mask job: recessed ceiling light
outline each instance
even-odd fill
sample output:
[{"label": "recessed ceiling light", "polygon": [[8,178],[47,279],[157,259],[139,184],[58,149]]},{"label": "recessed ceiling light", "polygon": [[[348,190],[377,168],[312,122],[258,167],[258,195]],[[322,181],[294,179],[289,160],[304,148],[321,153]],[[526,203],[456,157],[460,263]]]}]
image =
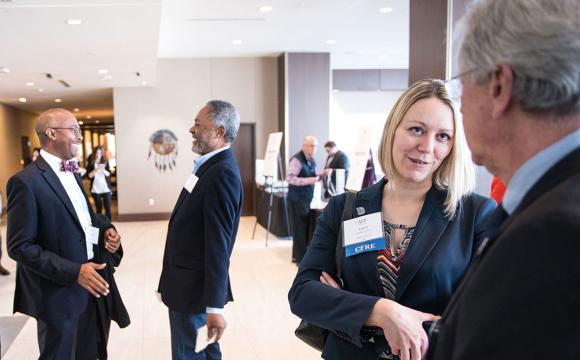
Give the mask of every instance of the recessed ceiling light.
[{"label": "recessed ceiling light", "polygon": [[82,20],[80,19],[67,19],[66,22],[67,24],[72,25],[78,25],[82,24]]},{"label": "recessed ceiling light", "polygon": [[232,43],[234,45],[240,45],[244,42],[241,40],[233,40]]},{"label": "recessed ceiling light", "polygon": [[31,87],[35,85],[35,83],[33,82],[28,82],[24,85]]},{"label": "recessed ceiling light", "polygon": [[98,124],[101,122],[99,120],[95,120],[95,123]]},{"label": "recessed ceiling light", "polygon": [[40,88],[39,88],[36,90],[40,93],[44,92],[44,89]]},{"label": "recessed ceiling light", "polygon": [[328,40],[326,40],[326,44],[331,45],[336,43],[336,40],[330,39]]},{"label": "recessed ceiling light", "polygon": [[92,117],[93,116],[87,115],[86,118],[88,120],[90,120]]},{"label": "recessed ceiling light", "polygon": [[54,102],[57,103],[63,102],[62,101],[62,99],[58,98],[54,99]]},{"label": "recessed ceiling light", "polygon": [[0,73],[10,73],[10,69],[5,67],[0,67]]},{"label": "recessed ceiling light", "polygon": [[77,122],[80,124],[78,125],[82,125],[81,126],[85,123],[82,121]]},{"label": "recessed ceiling light", "polygon": [[108,74],[104,75],[103,78],[104,80],[108,80],[112,79],[112,75]]},{"label": "recessed ceiling light", "polygon": [[384,54],[378,55],[378,58],[381,59],[387,59],[388,57],[388,55]]},{"label": "recessed ceiling light", "polygon": [[78,108],[74,108],[73,112],[74,110],[74,112],[78,112],[81,110]]},{"label": "recessed ceiling light", "polygon": [[18,101],[22,103],[26,103],[27,101],[27,99],[22,97],[18,98]]},{"label": "recessed ceiling light", "polygon": [[147,85],[147,81],[144,80],[140,83],[143,85]]},{"label": "recessed ceiling light", "polygon": [[267,12],[271,12],[273,8],[271,7],[273,6],[264,5],[259,8],[259,11],[262,12],[266,13]]},{"label": "recessed ceiling light", "polygon": [[379,9],[379,12],[384,13],[389,13],[393,11],[394,10],[390,7],[384,7]]},{"label": "recessed ceiling light", "polygon": [[106,69],[100,69],[96,72],[98,72],[98,74],[105,75],[103,74],[107,74],[110,72]]}]

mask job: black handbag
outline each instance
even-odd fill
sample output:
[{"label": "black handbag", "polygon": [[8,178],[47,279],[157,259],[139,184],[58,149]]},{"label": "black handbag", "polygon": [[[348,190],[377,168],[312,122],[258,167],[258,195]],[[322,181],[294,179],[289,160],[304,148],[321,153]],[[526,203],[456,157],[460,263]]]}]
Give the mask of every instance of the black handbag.
[{"label": "black handbag", "polygon": [[[329,331],[302,319],[295,331],[295,335],[304,342],[319,351],[323,350]],[[342,283],[341,274],[341,263],[344,239],[343,238],[342,223],[341,224],[335,252],[336,272],[336,276],[340,283]],[[356,191],[348,191],[346,194],[345,204],[343,209],[342,222],[343,222],[352,218],[353,209],[357,193]]]}]

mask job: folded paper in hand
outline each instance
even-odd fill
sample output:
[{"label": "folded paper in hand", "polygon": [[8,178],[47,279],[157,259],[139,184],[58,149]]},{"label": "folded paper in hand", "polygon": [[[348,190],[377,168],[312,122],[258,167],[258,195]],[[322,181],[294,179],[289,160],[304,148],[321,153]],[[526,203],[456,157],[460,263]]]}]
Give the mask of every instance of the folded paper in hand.
[{"label": "folded paper in hand", "polygon": [[209,345],[215,342],[216,340],[216,335],[214,335],[210,338],[208,340],[208,330],[207,325],[205,325],[197,329],[197,336],[196,341],[195,352],[198,353],[202,351]]}]

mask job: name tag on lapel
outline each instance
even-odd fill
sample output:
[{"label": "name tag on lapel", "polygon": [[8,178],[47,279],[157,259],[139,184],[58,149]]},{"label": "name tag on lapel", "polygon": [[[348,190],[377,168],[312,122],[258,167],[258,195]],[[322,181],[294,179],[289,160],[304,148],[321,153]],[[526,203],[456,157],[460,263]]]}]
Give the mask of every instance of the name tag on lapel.
[{"label": "name tag on lapel", "polygon": [[92,244],[96,245],[98,244],[99,234],[99,228],[98,228],[91,226],[87,226],[85,229],[86,242]]},{"label": "name tag on lapel", "polygon": [[185,189],[190,193],[191,193],[197,182],[199,178],[194,174],[192,173],[187,180],[184,186]]},{"label": "name tag on lapel", "polygon": [[347,257],[366,252],[385,249],[386,245],[383,235],[383,226],[381,212],[371,214],[348,220],[343,223],[344,246],[346,255]]}]

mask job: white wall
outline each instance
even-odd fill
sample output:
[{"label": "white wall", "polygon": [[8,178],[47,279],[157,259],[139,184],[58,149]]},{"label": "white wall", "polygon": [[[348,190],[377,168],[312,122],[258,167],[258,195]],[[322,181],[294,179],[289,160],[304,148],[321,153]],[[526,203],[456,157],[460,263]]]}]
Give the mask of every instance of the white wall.
[{"label": "white wall", "polygon": [[[242,123],[256,123],[257,158],[263,158],[268,133],[277,131],[277,63],[275,58],[222,58],[218,59],[165,59],[158,62],[156,86],[139,88],[114,88],[115,123],[119,209],[119,214],[156,213],[171,212],[186,179],[192,170],[194,155],[191,151],[191,135],[188,131],[199,109],[212,99],[219,99],[231,102],[239,111]],[[147,161],[150,134],[163,127],[172,130],[178,138],[177,170],[160,173],[155,167],[152,160]],[[154,206],[147,203],[150,198],[155,200]]]},{"label": "white wall", "polygon": [[339,91],[341,92],[333,92],[331,97],[330,128],[330,139],[336,142],[338,147],[348,155],[350,159],[353,159],[357,140],[358,129],[363,126],[367,125],[372,126],[374,138],[371,145],[375,162],[375,169],[377,173],[377,178],[382,177],[382,172],[377,160],[376,154],[387,116],[395,102],[403,91],[352,92]]},{"label": "white wall", "polygon": [[3,206],[6,207],[7,203],[5,185],[10,177],[22,169],[21,160],[22,160],[21,141],[21,136],[28,136],[31,145],[31,149],[39,146],[39,140],[34,129],[36,117],[35,114],[20,110],[0,103],[0,191],[3,195]]}]

